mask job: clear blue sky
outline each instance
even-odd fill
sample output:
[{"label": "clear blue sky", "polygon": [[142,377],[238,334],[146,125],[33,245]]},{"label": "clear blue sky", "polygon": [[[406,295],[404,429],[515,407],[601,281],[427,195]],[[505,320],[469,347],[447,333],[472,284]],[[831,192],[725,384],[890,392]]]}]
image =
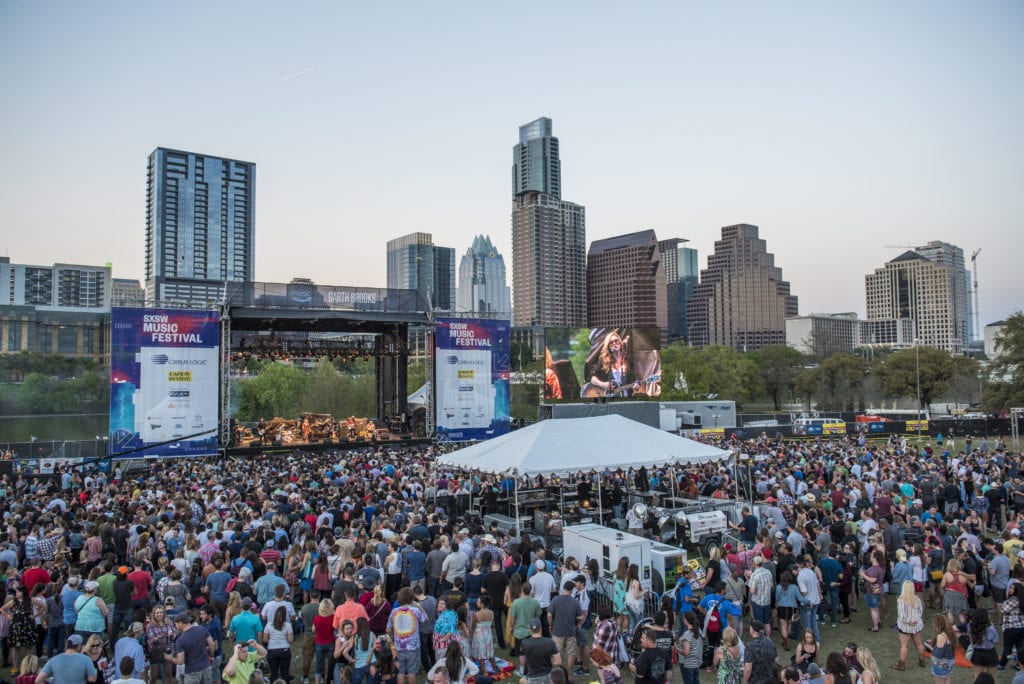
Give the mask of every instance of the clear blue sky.
[{"label": "clear blue sky", "polygon": [[301,275],[330,284],[384,285],[386,239],[421,229],[462,254],[476,233],[490,234],[510,265],[511,151],[520,124],[549,115],[561,141],[564,197],[587,206],[587,241],[645,228],[694,241],[703,266],[722,225],[757,223],[805,312],[864,310],[864,275],[901,252],[883,247],[942,240],[979,250],[982,325],[1024,306],[1020,261],[1024,246],[1024,2],[907,2],[556,3],[4,2],[0,9],[0,252],[21,263],[113,263],[116,277],[143,277],[146,157],[158,145],[248,160],[257,163],[257,278],[277,282]]}]

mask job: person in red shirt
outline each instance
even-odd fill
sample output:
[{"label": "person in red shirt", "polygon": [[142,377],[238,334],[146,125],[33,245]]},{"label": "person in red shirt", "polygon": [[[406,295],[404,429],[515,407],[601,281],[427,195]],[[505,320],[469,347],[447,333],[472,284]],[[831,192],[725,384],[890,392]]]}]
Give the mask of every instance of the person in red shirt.
[{"label": "person in red shirt", "polygon": [[41,583],[45,584],[51,582],[51,577],[49,573],[45,568],[41,567],[41,558],[37,557],[32,559],[30,568],[23,572],[21,580],[26,592],[31,595],[33,589],[36,585]]},{"label": "person in red shirt", "polygon": [[151,574],[144,569],[142,558],[136,558],[133,571],[127,575],[127,579],[134,585],[135,589],[132,595],[132,602],[135,607],[144,607],[148,609],[150,601],[150,592],[153,586],[153,579]]}]

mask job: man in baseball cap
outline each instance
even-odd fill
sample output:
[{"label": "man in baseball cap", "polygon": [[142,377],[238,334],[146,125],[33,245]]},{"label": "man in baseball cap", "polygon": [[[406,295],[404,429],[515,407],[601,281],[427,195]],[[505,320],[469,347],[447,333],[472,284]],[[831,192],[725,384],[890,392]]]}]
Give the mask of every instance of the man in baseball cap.
[{"label": "man in baseball cap", "polygon": [[520,643],[520,654],[525,657],[525,675],[529,679],[549,677],[554,667],[562,665],[560,655],[553,639],[542,636],[543,625],[540,619],[534,618],[529,622],[530,636]]}]

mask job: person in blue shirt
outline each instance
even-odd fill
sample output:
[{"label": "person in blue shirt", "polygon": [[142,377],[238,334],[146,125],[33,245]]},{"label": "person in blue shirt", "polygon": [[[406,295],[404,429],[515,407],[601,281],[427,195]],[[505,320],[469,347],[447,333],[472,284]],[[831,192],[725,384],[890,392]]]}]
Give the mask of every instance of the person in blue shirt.
[{"label": "person in blue shirt", "polygon": [[687,566],[683,566],[681,576],[677,582],[673,595],[673,610],[678,617],[676,621],[677,631],[680,637],[685,629],[685,625],[682,619],[682,615],[693,610],[693,606],[696,601],[691,584],[692,570]]},{"label": "person in blue shirt", "polygon": [[[707,593],[698,605],[703,611],[705,618],[702,624],[707,626],[707,635],[708,643],[715,647],[719,645],[723,631],[729,626],[729,616],[742,616],[742,606],[736,606],[729,600],[724,597],[725,585],[724,581],[718,581],[715,586],[713,592]],[[708,619],[707,614],[713,610],[712,618]]]},{"label": "person in blue shirt", "polygon": [[838,544],[831,544],[828,549],[827,556],[821,559],[818,564],[821,575],[823,588],[829,597],[831,602],[830,613],[832,627],[836,627],[838,622],[839,590],[843,577],[842,566],[837,559],[838,553]]}]

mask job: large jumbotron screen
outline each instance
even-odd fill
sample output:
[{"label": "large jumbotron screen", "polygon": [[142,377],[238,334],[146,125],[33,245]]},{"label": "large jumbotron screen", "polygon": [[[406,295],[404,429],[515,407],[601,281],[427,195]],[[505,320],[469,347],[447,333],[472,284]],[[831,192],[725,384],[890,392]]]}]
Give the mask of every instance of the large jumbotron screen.
[{"label": "large jumbotron screen", "polygon": [[604,398],[626,398],[659,397],[661,392],[660,332],[657,328],[625,328],[604,327],[587,329],[550,328],[545,330],[545,400],[553,401]]}]

